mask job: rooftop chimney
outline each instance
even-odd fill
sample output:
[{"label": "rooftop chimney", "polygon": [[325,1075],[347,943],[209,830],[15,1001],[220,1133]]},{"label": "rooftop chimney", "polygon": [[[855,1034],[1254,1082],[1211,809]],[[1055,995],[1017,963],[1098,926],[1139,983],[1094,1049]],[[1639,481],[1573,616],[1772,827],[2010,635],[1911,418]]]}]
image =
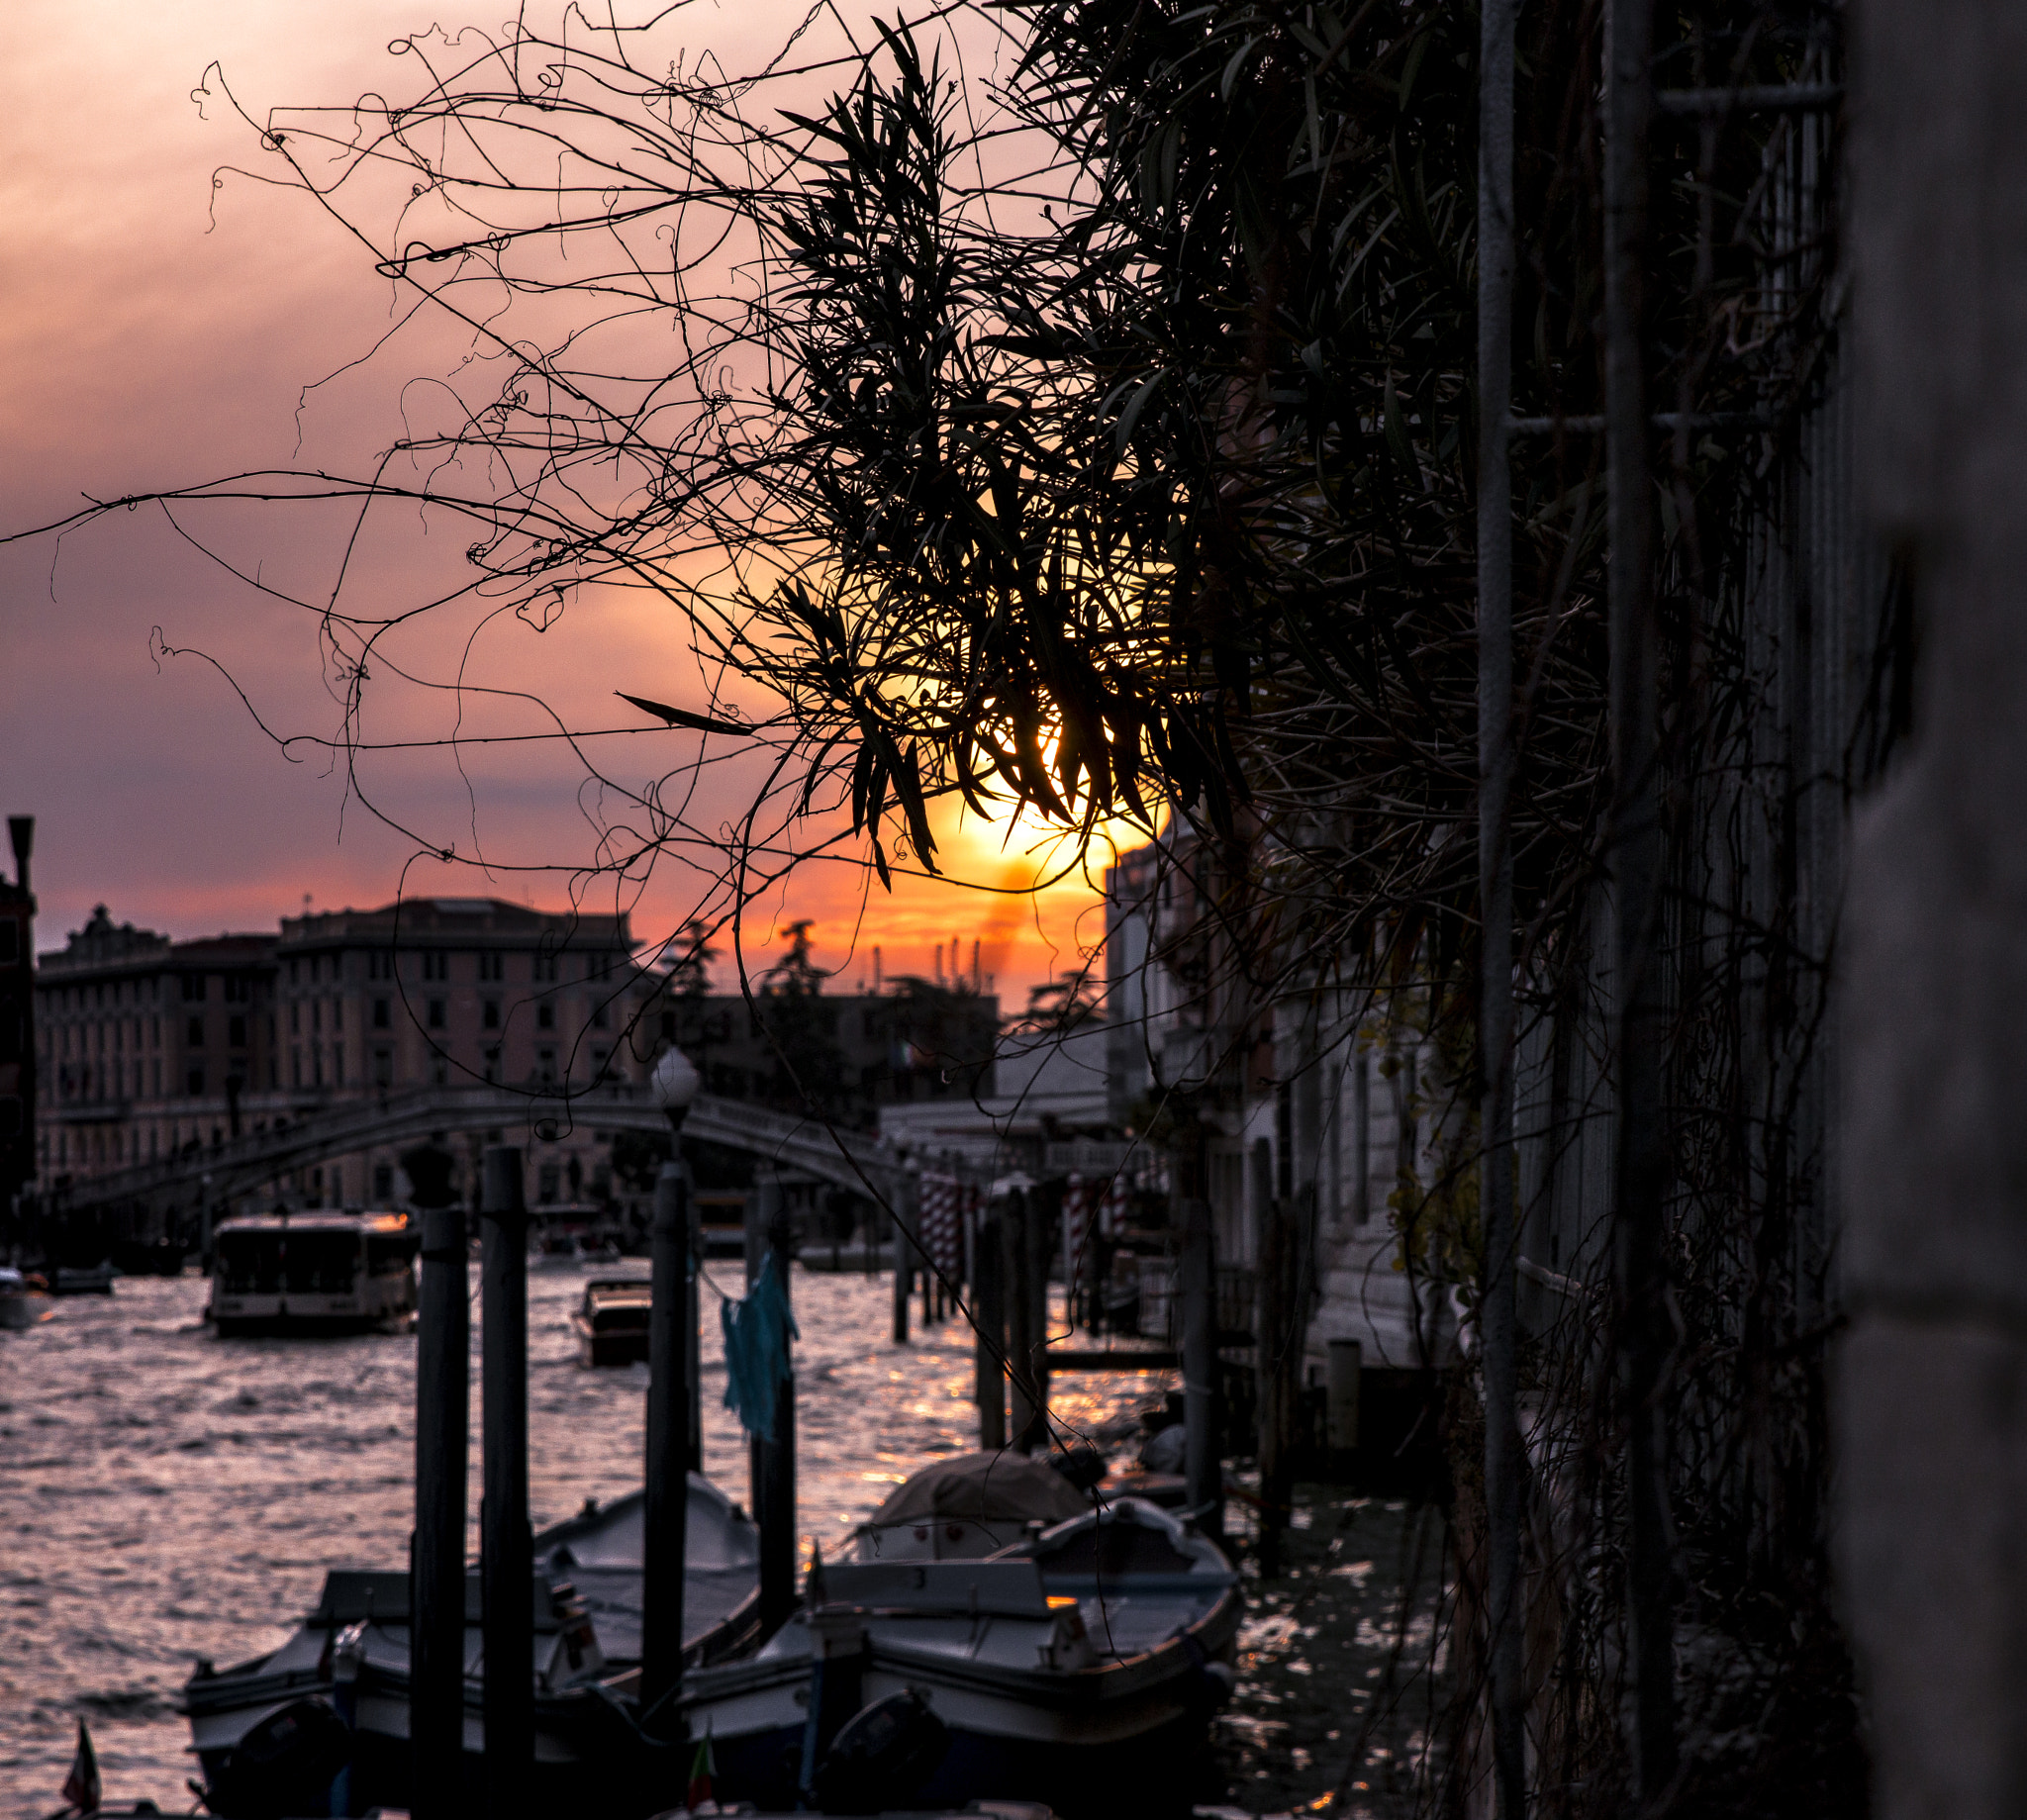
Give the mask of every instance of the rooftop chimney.
[{"label": "rooftop chimney", "polygon": [[9,832],[17,870],[17,884],[25,896],[30,892],[30,863],[33,844],[34,816],[21,815],[8,817]]}]

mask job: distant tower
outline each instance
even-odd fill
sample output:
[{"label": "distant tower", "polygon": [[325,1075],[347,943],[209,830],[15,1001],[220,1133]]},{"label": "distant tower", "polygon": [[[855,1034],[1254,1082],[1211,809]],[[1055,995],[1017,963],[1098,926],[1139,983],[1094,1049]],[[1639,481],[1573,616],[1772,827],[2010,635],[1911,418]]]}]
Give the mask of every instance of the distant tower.
[{"label": "distant tower", "polygon": [[10,816],[9,830],[15,863],[14,883],[0,877],[0,1239],[10,1243],[15,1235],[18,1198],[25,1185],[36,1178],[36,1050],[33,1019],[34,919],[36,905],[31,888],[30,866],[34,826],[33,816]]}]

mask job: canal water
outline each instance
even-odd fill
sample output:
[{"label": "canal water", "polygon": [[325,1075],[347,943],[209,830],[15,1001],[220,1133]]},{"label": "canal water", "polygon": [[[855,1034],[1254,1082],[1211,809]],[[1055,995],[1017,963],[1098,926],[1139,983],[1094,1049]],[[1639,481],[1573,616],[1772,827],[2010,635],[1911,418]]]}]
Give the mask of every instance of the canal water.
[{"label": "canal water", "polygon": [[[412,1524],[414,1338],[217,1340],[200,1320],[207,1286],[192,1277],[121,1280],[112,1295],[63,1298],[53,1318],[27,1333],[0,1333],[0,1815],[16,1820],[54,1812],[80,1716],[90,1724],[108,1799],[151,1797],[168,1813],[189,1810],[187,1729],[173,1703],[198,1658],[227,1667],[277,1646],[312,1603],[330,1567],[403,1568]],[[976,1444],[968,1332],[956,1322],[892,1346],[890,1279],[797,1272],[799,1529],[827,1548],[924,1461]],[[646,1369],[580,1370],[567,1319],[590,1276],[616,1274],[610,1266],[536,1270],[530,1278],[531,1505],[537,1527],[639,1485]],[[1072,1428],[1117,1443],[1173,1379],[1154,1374],[1081,1374],[1057,1379],[1054,1411]],[[746,1450],[734,1418],[721,1406],[724,1375],[712,1293],[705,1295],[705,1470],[736,1498],[747,1499]],[[470,1488],[476,1513],[480,1420],[475,1307]],[[716,1285],[737,1292],[737,1261],[713,1263]]]}]

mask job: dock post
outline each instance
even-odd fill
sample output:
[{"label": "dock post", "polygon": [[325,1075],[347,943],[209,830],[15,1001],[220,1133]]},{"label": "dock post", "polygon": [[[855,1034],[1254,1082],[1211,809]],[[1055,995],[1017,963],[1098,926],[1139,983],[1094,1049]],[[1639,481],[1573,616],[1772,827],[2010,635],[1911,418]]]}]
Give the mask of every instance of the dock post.
[{"label": "dock post", "polygon": [[456,1820],[464,1805],[464,1456],[470,1444],[470,1312],[464,1276],[464,1207],[452,1206],[422,1211],[422,1285],[416,1310],[416,1564],[410,1599],[410,1622],[414,1627],[414,1688],[410,1702],[416,1820]]},{"label": "dock post", "polygon": [[411,1610],[413,1657],[411,1716],[415,1820],[455,1820],[462,1810],[465,1601],[465,1538],[469,1405],[469,1326],[464,1208],[453,1205],[423,1209],[418,1329],[415,1550]]},{"label": "dock post", "polygon": [[522,1155],[518,1147],[492,1145],[485,1153],[481,1229],[483,1458],[482,1547],[484,1807],[485,1820],[523,1820],[533,1768],[533,1607],[531,1538],[529,1520],[527,1241]]},{"label": "dock post", "polygon": [[919,1180],[917,1172],[906,1168],[897,1179],[891,1214],[894,1267],[892,1314],[892,1342],[897,1345],[906,1345],[910,1338],[910,1301],[916,1250],[911,1241],[911,1232],[918,1229],[918,1197],[916,1193]]},{"label": "dock post", "polygon": [[1051,1237],[1061,1209],[1061,1192],[1039,1183],[1025,1192],[1024,1245],[1027,1264],[1029,1344],[1026,1362],[1032,1391],[1033,1417],[1019,1444],[1028,1452],[1047,1448],[1050,1388],[1047,1351],[1049,1331]]},{"label": "dock post", "polygon": [[681,1682],[688,1496],[687,1466],[690,1399],[686,1383],[690,1337],[683,1331],[688,1300],[688,1209],[681,1164],[673,1159],[663,1164],[655,1188],[651,1240],[650,1376],[646,1412],[642,1653],[639,1709],[650,1730],[657,1709]]},{"label": "dock post", "polygon": [[[793,1369],[777,1389],[773,1440],[753,1442],[756,1515],[760,1533],[760,1616],[763,1635],[771,1635],[784,1624],[795,1609],[797,1550],[795,1465],[795,1383]],[[763,1202],[769,1217],[764,1235],[785,1296],[791,1292],[792,1237],[784,1197],[777,1185]]]},{"label": "dock post", "polygon": [[974,1253],[972,1297],[975,1328],[975,1399],[979,1412],[979,1450],[994,1453],[1006,1447],[1006,1383],[1003,1361],[1006,1331],[1004,1296],[1001,1217],[988,1209],[978,1223]]},{"label": "dock post", "polygon": [[687,1389],[688,1392],[686,1470],[702,1474],[703,1460],[701,1297],[704,1246],[701,1212],[689,1168],[679,1149],[673,1161],[680,1172],[684,1197],[684,1323]]},{"label": "dock post", "polygon": [[1222,1533],[1222,1484],[1216,1421],[1217,1383],[1215,1282],[1213,1239],[1208,1203],[1199,1197],[1183,1201],[1182,1241],[1179,1273],[1183,1306],[1183,1369],[1185,1392],[1187,1502],[1204,1532],[1214,1537]]},{"label": "dock post", "polygon": [[1021,1449],[1028,1447],[1038,1422],[1033,1389],[1033,1351],[1036,1339],[1032,1318],[1032,1247],[1030,1238],[1033,1216],[1030,1195],[1017,1187],[1009,1193],[1003,1220],[1002,1248],[1006,1350],[1012,1381],[1011,1444]]}]

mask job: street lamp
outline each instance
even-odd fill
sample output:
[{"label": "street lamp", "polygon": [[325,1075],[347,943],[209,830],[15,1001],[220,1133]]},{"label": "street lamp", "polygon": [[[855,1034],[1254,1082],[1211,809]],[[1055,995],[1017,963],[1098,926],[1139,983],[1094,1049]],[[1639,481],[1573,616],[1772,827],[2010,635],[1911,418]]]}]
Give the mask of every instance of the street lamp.
[{"label": "street lamp", "polygon": [[652,1732],[666,1728],[673,1716],[665,1709],[681,1684],[689,1471],[694,1464],[698,1409],[696,1275],[686,1178],[681,1158],[681,1127],[701,1085],[697,1069],[672,1045],[657,1062],[649,1081],[655,1100],[671,1127],[671,1155],[656,1182],[651,1236],[650,1379],[646,1414],[642,1667],[639,1697],[642,1726]]},{"label": "street lamp", "polygon": [[683,1122],[700,1090],[701,1077],[696,1067],[678,1048],[671,1046],[655,1065],[649,1082],[656,1102],[669,1121],[673,1142],[679,1143]]}]

